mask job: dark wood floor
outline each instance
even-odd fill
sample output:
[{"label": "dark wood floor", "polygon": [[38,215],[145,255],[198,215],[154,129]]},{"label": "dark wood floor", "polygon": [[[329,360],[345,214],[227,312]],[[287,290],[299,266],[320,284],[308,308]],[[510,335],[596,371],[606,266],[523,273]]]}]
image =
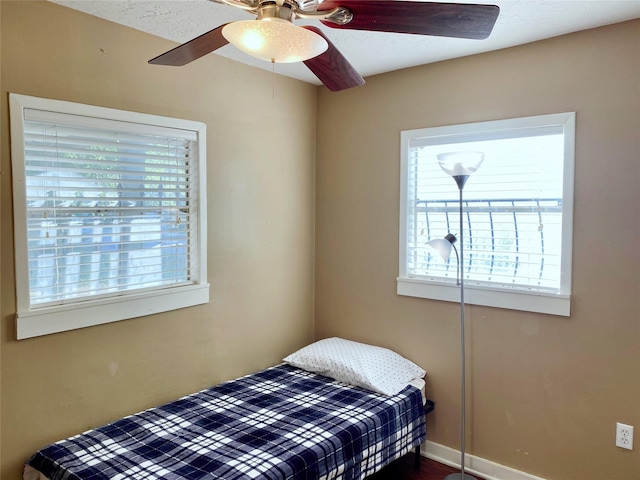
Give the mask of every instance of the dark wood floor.
[{"label": "dark wood floor", "polygon": [[414,459],[414,454],[409,454],[389,465],[379,472],[367,478],[370,480],[443,480],[449,474],[460,471],[424,457],[420,458],[420,468],[415,468]]}]

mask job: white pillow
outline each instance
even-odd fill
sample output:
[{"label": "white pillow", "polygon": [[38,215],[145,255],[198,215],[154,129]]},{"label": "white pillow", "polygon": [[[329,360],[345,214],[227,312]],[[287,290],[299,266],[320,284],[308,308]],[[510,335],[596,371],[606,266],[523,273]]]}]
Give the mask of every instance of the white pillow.
[{"label": "white pillow", "polygon": [[416,364],[388,349],[334,337],[315,342],[285,357],[283,361],[293,366],[329,377],[339,381],[364,388],[376,392],[388,395],[395,395],[403,389],[415,378],[422,378],[426,372]]}]

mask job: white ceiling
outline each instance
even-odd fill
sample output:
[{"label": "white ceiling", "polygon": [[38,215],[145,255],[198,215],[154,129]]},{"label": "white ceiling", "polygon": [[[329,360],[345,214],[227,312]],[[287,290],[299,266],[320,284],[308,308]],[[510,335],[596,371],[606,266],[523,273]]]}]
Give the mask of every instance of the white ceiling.
[{"label": "white ceiling", "polygon": [[[485,40],[470,40],[403,34],[331,29],[315,21],[295,21],[299,25],[309,24],[319,27],[363,77],[423,64],[505,48],[573,32],[624,21],[640,17],[640,0],[499,0],[495,1],[457,0],[457,3],[483,3],[499,5],[501,11],[491,36]],[[250,14],[237,8],[203,0],[49,0],[55,3],[65,6],[180,43],[190,40],[226,22],[255,18]],[[302,63],[274,65],[277,73],[318,85],[319,81]],[[272,65],[244,54],[230,44],[213,53],[247,64],[271,71]],[[149,59],[165,52],[149,51]]]}]

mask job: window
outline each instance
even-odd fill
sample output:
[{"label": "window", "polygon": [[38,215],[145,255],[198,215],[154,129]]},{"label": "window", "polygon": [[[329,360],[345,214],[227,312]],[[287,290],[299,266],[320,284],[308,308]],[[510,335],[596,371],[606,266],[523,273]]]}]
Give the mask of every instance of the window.
[{"label": "window", "polygon": [[484,153],[484,160],[479,169],[469,177],[463,191],[463,222],[465,299],[467,303],[568,316],[570,312],[573,178],[575,113],[564,113],[532,117],[403,131],[401,137],[400,261],[397,294],[459,302],[460,297],[456,278],[458,270],[455,256],[446,263],[427,245],[428,241],[452,233],[458,237],[460,198],[457,183],[438,166],[437,155],[457,151],[478,151]]},{"label": "window", "polygon": [[209,287],[206,276],[206,212],[205,163],[206,127],[203,123],[10,94],[12,148],[18,338],[25,338],[147,315],[209,302]]}]

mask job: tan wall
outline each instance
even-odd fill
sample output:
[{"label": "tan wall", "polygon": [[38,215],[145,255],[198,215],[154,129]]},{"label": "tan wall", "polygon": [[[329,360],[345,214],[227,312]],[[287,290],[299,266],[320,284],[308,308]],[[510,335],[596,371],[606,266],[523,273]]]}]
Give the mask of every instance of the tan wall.
[{"label": "tan wall", "polygon": [[640,440],[636,431],[636,449],[632,452],[614,447],[616,421],[640,426],[640,178],[640,24],[639,20],[500,51],[368,78],[364,87],[335,94],[322,90],[319,98],[316,200],[316,338],[338,335],[394,348],[422,365],[428,372],[429,395],[437,404],[427,423],[429,440],[459,449],[459,305],[449,303],[397,296],[400,130],[569,111],[577,111],[572,317],[568,318],[475,306],[468,307],[469,396],[468,452],[551,480],[634,480],[640,478]]},{"label": "tan wall", "polygon": [[[247,67],[213,55],[182,68],[150,66],[146,61],[176,44],[46,2],[2,2],[1,111],[2,131],[1,146],[1,251],[2,479],[17,480],[23,463],[39,446],[227,379],[277,363],[284,355],[312,340],[313,316],[314,174],[317,87],[278,76],[275,100],[272,96],[273,78],[269,72]],[[204,121],[208,129],[208,273],[211,286],[211,303],[185,310],[15,342],[15,299],[7,92],[11,92]]]},{"label": "tan wall", "polygon": [[[275,363],[283,355],[311,339],[313,324],[313,193],[316,114],[316,88],[280,76],[273,101],[271,75],[213,55],[180,69],[147,66],[146,60],[171,47],[171,43],[48,3],[1,1],[1,118],[0,317],[2,456],[0,478],[15,480],[26,457],[43,444],[223,380]],[[471,306],[467,309],[471,370],[468,450],[476,455],[554,480],[631,480],[640,477],[639,449],[629,453],[613,445],[616,420],[640,427],[640,317],[640,257],[635,249],[640,242],[639,22],[632,22],[503,51],[369,78],[366,86],[341,93],[321,92],[318,108],[316,337],[338,335],[393,347],[428,369],[428,388],[438,407],[429,419],[429,440],[458,448],[458,311],[456,305],[396,296],[400,129],[405,129],[576,110],[577,136],[573,316],[564,318]],[[209,271],[213,300],[206,306],[19,342],[15,341],[13,258],[7,91],[205,121],[208,125],[209,225]],[[602,252],[613,236],[625,240],[611,252]]]}]

